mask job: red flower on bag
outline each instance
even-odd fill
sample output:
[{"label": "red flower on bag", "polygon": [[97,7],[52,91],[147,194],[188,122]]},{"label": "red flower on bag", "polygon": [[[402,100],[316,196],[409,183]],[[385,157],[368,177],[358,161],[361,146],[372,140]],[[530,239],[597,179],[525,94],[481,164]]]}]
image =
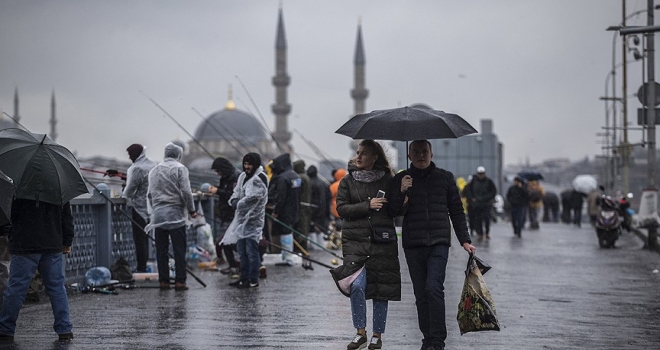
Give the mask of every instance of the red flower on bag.
[{"label": "red flower on bag", "polygon": [[465,310],[469,310],[470,309],[472,305],[471,300],[469,297],[466,297],[464,301],[464,308]]}]

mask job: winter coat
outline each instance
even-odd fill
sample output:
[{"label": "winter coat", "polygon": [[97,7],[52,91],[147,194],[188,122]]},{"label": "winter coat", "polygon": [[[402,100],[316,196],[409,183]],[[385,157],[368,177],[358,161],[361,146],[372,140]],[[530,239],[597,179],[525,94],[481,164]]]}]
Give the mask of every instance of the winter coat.
[{"label": "winter coat", "polygon": [[300,207],[300,219],[297,225],[297,229],[300,233],[307,234],[309,230],[313,209],[311,206],[311,195],[312,197],[310,179],[305,170],[305,162],[302,160],[298,160],[293,163],[293,168],[296,173],[301,178],[300,199],[301,204]]},{"label": "winter coat", "polygon": [[13,199],[11,217],[12,224],[9,236],[9,253],[14,254],[57,253],[62,251],[63,247],[71,246],[74,238],[74,227],[70,204],[66,202],[63,206],[26,199]]},{"label": "winter coat", "polygon": [[[227,168],[226,163],[224,168],[220,169],[223,174],[219,182],[216,193],[218,200],[216,205],[217,217],[224,223],[228,223],[233,220],[235,213],[235,209],[229,204],[229,200],[233,194],[239,177],[242,172],[229,163]],[[217,165],[215,161],[213,165]]]},{"label": "winter coat", "polygon": [[308,176],[310,177],[311,191],[311,203],[317,207],[313,208],[312,219],[312,226],[314,230],[321,232],[327,232],[329,223],[331,199],[331,194],[328,185],[322,180],[318,176],[317,168],[314,166],[310,166],[307,171]]},{"label": "winter coat", "polygon": [[573,190],[570,197],[571,208],[576,209],[582,209],[584,201],[584,200],[586,196],[584,193]]},{"label": "winter coat", "polygon": [[[397,301],[401,300],[401,281],[397,242],[381,244],[372,242],[373,228],[386,227],[394,230],[393,220],[387,213],[387,203],[381,210],[377,211],[369,208],[369,200],[377,195],[378,190],[387,190],[392,176],[388,171],[384,176],[372,182],[361,182],[356,180],[351,173],[340,181],[337,194],[337,211],[343,219],[342,240],[342,251],[344,258],[344,265],[332,270],[333,278],[337,280],[355,274],[362,267],[366,268],[366,299],[373,299]],[[349,164],[349,173],[358,170]],[[368,219],[370,217],[371,225]]]},{"label": "winter coat", "polygon": [[511,207],[527,207],[529,200],[529,196],[527,191],[524,185],[519,187],[514,184],[508,190],[506,196],[508,202]]},{"label": "winter coat", "polygon": [[[402,230],[402,243],[404,248],[416,248],[437,245],[451,245],[451,228],[452,224],[460,244],[471,243],[460,195],[452,173],[437,167],[432,161],[427,169],[418,169],[411,165],[409,169],[399,172],[392,180],[388,198],[388,214],[393,217],[404,215]],[[413,180],[413,186],[408,189],[406,193],[400,193],[401,181],[404,175],[410,175]],[[404,200],[408,196],[408,203],[404,208]]]},{"label": "winter coat", "polygon": [[265,218],[265,209],[267,201],[268,191],[268,182],[267,177],[262,166],[259,166],[251,177],[246,180],[246,172],[241,173],[238,179],[237,184],[231,197],[228,203],[235,203],[236,207],[235,215],[232,222],[229,226],[221,242],[224,245],[234,244],[240,239],[252,239],[258,242],[262,236]]},{"label": "winter coat", "polygon": [[[291,227],[294,228],[300,219],[300,201],[301,179],[293,170],[290,155],[286,153],[275,158],[270,166],[275,177],[271,184],[274,197],[274,203],[273,213],[278,220]],[[274,221],[272,230],[272,234],[277,236],[291,233],[290,229]]]},{"label": "winter coat", "polygon": [[540,192],[541,198],[537,201],[533,201],[531,197],[530,195],[529,207],[533,209],[538,209],[542,207],[542,200],[543,196],[544,198],[545,192],[543,188],[537,180],[530,180],[527,185],[528,192],[531,193],[532,191],[536,191]]},{"label": "winter coat", "polygon": [[150,159],[146,155],[146,148],[144,148],[141,154],[137,157],[132,165],[128,168],[127,173],[126,186],[124,189],[123,194],[127,199],[129,205],[147,221],[148,221],[149,217],[147,205],[148,178],[150,170],[156,166],[156,162]]},{"label": "winter coat", "polygon": [[494,199],[497,194],[497,190],[495,184],[490,178],[486,177],[480,179],[476,174],[464,189],[465,196],[467,200],[468,205],[483,207],[492,205]]},{"label": "winter coat", "polygon": [[588,215],[593,216],[597,216],[600,210],[599,199],[601,195],[601,192],[597,190],[594,190],[589,193],[587,197]]},{"label": "winter coat", "polygon": [[331,212],[334,217],[339,218],[340,216],[336,208],[336,198],[338,189],[340,182],[347,173],[346,169],[340,168],[334,173],[334,177],[335,181],[329,187],[331,195]]},{"label": "winter coat", "polygon": [[145,232],[155,228],[160,228],[168,230],[178,228],[188,224],[188,214],[195,212],[189,177],[189,172],[187,168],[179,162],[182,156],[183,152],[182,148],[170,142],[165,146],[165,159],[149,172],[149,182],[147,198],[150,206],[152,210],[150,223],[145,228]]}]

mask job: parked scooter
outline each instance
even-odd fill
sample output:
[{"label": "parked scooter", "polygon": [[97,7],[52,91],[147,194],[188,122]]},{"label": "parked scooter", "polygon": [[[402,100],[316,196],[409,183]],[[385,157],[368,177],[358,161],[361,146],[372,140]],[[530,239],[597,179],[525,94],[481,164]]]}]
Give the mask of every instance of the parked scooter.
[{"label": "parked scooter", "polygon": [[600,208],[595,225],[600,248],[613,248],[616,241],[621,233],[621,217],[619,213],[619,205],[617,201],[608,196],[602,195],[599,199]]}]

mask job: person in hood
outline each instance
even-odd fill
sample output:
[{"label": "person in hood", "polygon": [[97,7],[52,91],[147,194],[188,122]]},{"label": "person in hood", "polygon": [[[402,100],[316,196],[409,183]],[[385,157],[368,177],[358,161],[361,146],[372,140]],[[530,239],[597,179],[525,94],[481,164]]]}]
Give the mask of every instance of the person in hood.
[{"label": "person in hood", "polygon": [[311,244],[308,244],[310,225],[313,208],[312,206],[310,177],[306,173],[304,160],[300,159],[295,161],[293,164],[293,168],[296,173],[301,179],[300,200],[301,200],[300,207],[300,218],[296,227],[296,230],[302,235],[297,235],[295,239],[303,249],[308,250],[311,248]]},{"label": "person in hood", "polygon": [[273,210],[272,217],[276,219],[272,224],[272,238],[276,243],[278,236],[280,245],[285,249],[281,251],[282,257],[282,262],[277,264],[284,266],[291,266],[295,264],[292,254],[286,251],[293,251],[293,232],[291,228],[295,228],[300,219],[300,195],[302,182],[299,176],[294,172],[289,154],[285,153],[275,158],[270,166],[273,172],[274,179],[269,190],[272,194],[273,200]]},{"label": "person in hood", "polygon": [[307,174],[310,178],[311,192],[312,216],[310,226],[310,238],[319,245],[323,245],[323,237],[324,233],[328,232],[329,219],[330,215],[331,195],[327,182],[318,177],[318,169],[312,164],[307,170]]},{"label": "person in hood", "polygon": [[239,288],[254,288],[259,287],[259,278],[261,261],[259,247],[259,242],[263,237],[263,231],[265,216],[265,209],[268,198],[268,180],[261,163],[261,156],[256,153],[247,153],[243,159],[243,167],[244,171],[240,174],[229,203],[235,210],[234,218],[223,239],[228,242],[235,240],[240,260],[241,268],[240,277],[238,281],[228,284]]},{"label": "person in hood", "polygon": [[227,229],[234,218],[235,210],[228,202],[231,197],[237,184],[238,178],[241,173],[228,159],[221,157],[217,157],[213,162],[211,167],[220,177],[219,186],[210,186],[209,192],[218,196],[218,200],[215,209],[215,216],[219,223],[217,227],[218,236],[216,240],[216,253],[224,252],[228,267],[220,270],[221,274],[228,274],[233,278],[239,278],[240,263],[236,258],[234,253],[236,250],[236,244],[229,244],[225,245],[221,244],[222,239]]},{"label": "person in hood", "polygon": [[129,157],[133,163],[127,171],[126,185],[123,192],[123,196],[127,198],[128,203],[131,207],[132,227],[134,245],[137,264],[136,272],[146,272],[147,266],[149,240],[144,228],[147,224],[149,219],[149,215],[147,209],[147,202],[148,180],[150,170],[156,166],[156,162],[146,156],[146,147],[140,144],[132,144],[127,149]]},{"label": "person in hood", "polygon": [[[354,279],[347,290],[350,298],[353,325],[356,329],[357,333],[346,349],[361,349],[367,344],[366,325],[366,300],[373,300],[373,334],[369,342],[369,349],[380,349],[382,345],[381,335],[385,332],[388,306],[388,301],[401,301],[401,280],[398,253],[398,244],[393,219],[387,214],[387,198],[378,195],[379,191],[387,192],[392,176],[392,171],[381,145],[373,140],[364,139],[358,146],[355,158],[348,163],[349,174],[344,177],[339,184],[336,201],[338,214],[345,220],[342,232],[342,251],[344,258],[344,265],[332,270],[333,278],[340,287],[341,280]],[[386,243],[376,242],[374,236],[376,229],[380,232],[387,230],[393,234],[392,240]]]},{"label": "person in hood", "polygon": [[415,296],[419,327],[423,335],[422,349],[444,349],[447,333],[445,315],[444,283],[452,236],[452,228],[463,249],[470,254],[477,250],[471,243],[461,200],[454,176],[451,172],[437,167],[432,161],[433,156],[431,143],[427,140],[417,140],[410,143],[408,157],[411,162],[409,169],[400,172],[392,179],[388,201],[388,214],[393,217],[404,215],[402,230],[402,243]]},{"label": "person in hood", "polygon": [[188,222],[188,216],[195,218],[197,214],[194,206],[189,177],[189,170],[180,162],[184,150],[170,141],[166,146],[164,152],[164,160],[153,168],[149,173],[149,181],[147,199],[152,210],[150,223],[146,226],[145,231],[155,230],[156,250],[160,289],[169,289],[169,242],[171,238],[175,264],[175,290],[187,290],[186,279],[186,263],[185,258],[187,245],[186,240],[186,226]]}]

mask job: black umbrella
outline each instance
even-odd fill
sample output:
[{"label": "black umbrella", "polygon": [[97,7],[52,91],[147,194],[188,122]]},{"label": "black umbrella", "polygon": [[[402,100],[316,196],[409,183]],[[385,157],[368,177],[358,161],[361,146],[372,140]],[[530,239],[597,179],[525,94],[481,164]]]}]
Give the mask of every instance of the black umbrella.
[{"label": "black umbrella", "polygon": [[0,170],[15,181],[16,198],[23,198],[61,205],[81,194],[88,193],[87,188],[81,176],[77,160],[69,150],[51,140],[44,134],[35,134],[19,129],[12,128],[0,130]]},{"label": "black umbrella", "polygon": [[471,125],[458,115],[430,109],[405,106],[386,110],[377,110],[367,113],[354,116],[338,129],[336,133],[348,136],[354,139],[371,139],[405,141],[410,141],[422,139],[433,139],[454,138],[478,132]]},{"label": "black umbrella", "polygon": [[538,172],[534,171],[522,171],[517,174],[519,177],[528,181],[537,180],[543,180],[544,178],[542,174]]},{"label": "black umbrella", "polygon": [[11,210],[14,192],[14,184],[11,178],[10,178],[1,171],[0,172],[0,227],[9,223],[10,222]]}]

